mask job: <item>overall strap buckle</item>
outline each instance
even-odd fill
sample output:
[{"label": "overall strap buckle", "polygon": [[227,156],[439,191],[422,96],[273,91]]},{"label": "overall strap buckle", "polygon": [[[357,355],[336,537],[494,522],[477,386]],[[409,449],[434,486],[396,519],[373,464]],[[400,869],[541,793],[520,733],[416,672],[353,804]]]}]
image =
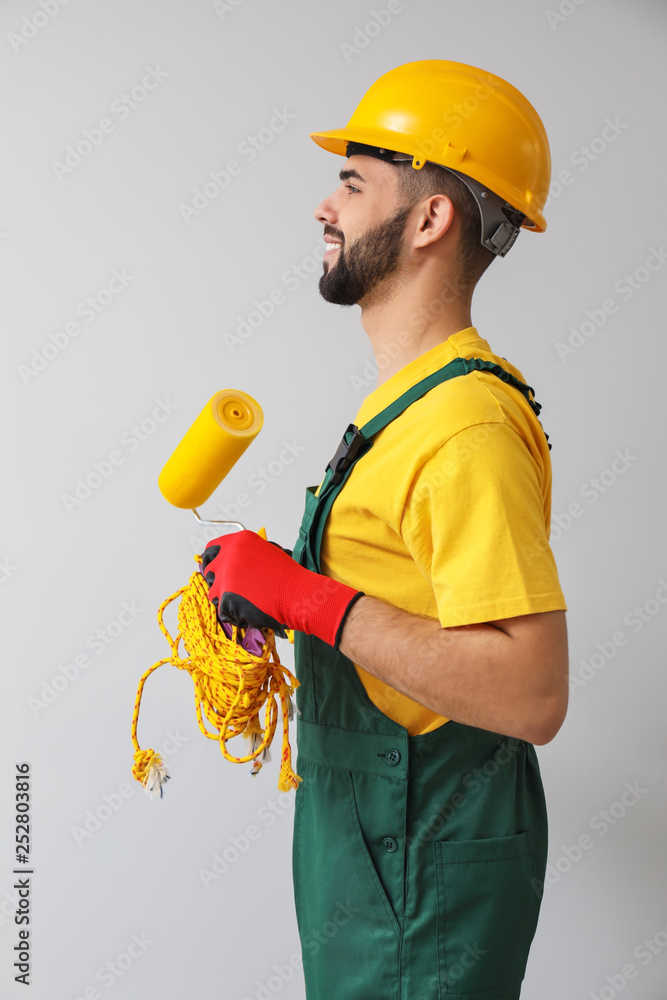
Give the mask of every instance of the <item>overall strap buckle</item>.
[{"label": "overall strap buckle", "polygon": [[[333,473],[330,483],[337,485],[345,478],[345,474],[356,459],[362,446],[368,440],[355,424],[350,423],[346,430],[334,456],[328,464],[327,469],[331,469]],[[352,435],[347,441],[348,435]]]}]

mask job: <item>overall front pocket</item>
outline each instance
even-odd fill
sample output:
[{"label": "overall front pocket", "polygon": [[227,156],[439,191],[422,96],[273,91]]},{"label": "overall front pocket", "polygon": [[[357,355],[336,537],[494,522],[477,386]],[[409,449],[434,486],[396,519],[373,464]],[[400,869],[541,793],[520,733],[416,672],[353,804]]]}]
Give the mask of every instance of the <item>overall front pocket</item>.
[{"label": "overall front pocket", "polygon": [[528,833],[524,831],[510,836],[466,841],[437,841],[433,842],[438,907],[437,936],[440,998],[475,995],[493,991],[494,1000],[500,990],[518,989],[525,973],[529,950],[537,925],[539,901],[534,887]]}]

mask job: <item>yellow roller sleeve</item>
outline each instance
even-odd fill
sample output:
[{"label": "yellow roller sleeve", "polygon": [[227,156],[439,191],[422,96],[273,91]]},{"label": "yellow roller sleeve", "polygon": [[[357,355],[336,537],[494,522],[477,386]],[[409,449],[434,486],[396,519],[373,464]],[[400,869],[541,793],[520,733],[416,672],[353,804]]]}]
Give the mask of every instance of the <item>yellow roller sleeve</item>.
[{"label": "yellow roller sleeve", "polygon": [[161,492],[168,502],[179,508],[192,509],[202,505],[215,490],[262,428],[263,412],[256,400],[241,390],[220,390],[209,401],[185,435],[162,470],[158,483]]}]

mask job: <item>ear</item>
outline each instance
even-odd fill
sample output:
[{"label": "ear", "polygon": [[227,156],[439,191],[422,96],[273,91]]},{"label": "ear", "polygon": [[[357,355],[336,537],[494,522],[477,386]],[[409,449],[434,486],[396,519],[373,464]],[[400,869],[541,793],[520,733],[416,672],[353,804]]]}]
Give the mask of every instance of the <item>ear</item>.
[{"label": "ear", "polygon": [[413,246],[418,247],[423,247],[435,242],[440,239],[452,229],[454,218],[454,207],[450,198],[443,194],[435,194],[424,200],[419,207],[419,213],[416,218],[413,234]]}]

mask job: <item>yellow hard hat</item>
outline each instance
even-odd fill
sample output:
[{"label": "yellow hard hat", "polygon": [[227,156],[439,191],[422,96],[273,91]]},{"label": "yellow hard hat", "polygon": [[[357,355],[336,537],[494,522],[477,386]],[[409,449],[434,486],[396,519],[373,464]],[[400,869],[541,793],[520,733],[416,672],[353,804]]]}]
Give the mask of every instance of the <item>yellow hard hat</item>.
[{"label": "yellow hard hat", "polygon": [[544,125],[534,108],[515,87],[492,73],[461,63],[442,60],[423,60],[402,65],[384,74],[368,89],[345,128],[324,132],[310,133],[315,142],[328,151],[348,156],[348,142],[374,147],[384,159],[395,151],[410,157],[414,169],[420,169],[427,160],[450,169],[464,180],[468,179],[483,216],[487,189],[525,218],[518,223],[524,228],[541,233],[547,227],[542,211],[548,195],[551,173],[550,149]]}]

